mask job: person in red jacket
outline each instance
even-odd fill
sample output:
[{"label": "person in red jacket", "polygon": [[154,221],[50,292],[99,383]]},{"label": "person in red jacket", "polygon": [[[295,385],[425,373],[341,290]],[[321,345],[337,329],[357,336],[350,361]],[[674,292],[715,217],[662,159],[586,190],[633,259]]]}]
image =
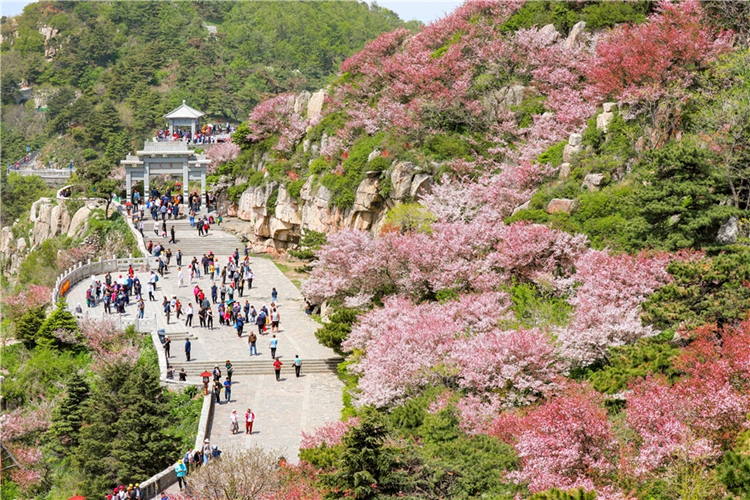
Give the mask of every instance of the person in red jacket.
[{"label": "person in red jacket", "polygon": [[277,356],[273,364],[275,371],[276,380],[279,381],[280,379],[280,373],[281,367],[283,364],[279,359]]}]

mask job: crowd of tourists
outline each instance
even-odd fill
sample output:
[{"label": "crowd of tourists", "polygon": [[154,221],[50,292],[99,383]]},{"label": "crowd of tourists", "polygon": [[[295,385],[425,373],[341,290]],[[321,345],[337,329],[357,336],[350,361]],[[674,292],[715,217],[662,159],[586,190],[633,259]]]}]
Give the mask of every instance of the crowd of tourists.
[{"label": "crowd of tourists", "polygon": [[181,141],[194,144],[209,144],[225,142],[231,140],[231,136],[236,130],[236,126],[231,126],[228,122],[223,126],[220,124],[203,124],[202,127],[193,134],[192,131],[184,130],[177,128],[170,133],[169,129],[162,129],[157,131],[154,137],[154,142],[176,142]]}]

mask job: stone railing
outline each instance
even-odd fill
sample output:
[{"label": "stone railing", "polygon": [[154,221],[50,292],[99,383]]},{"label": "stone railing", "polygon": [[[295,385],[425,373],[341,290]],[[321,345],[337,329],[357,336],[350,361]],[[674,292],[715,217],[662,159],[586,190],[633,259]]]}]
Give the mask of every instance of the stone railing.
[{"label": "stone railing", "polygon": [[[160,492],[166,490],[177,482],[177,479],[173,465],[164,470],[145,481],[141,483],[142,499],[158,499]],[[215,401],[213,395],[210,391],[208,395],[204,395],[201,413],[193,449],[201,449],[205,438],[210,438],[210,423],[213,417]],[[151,333],[153,343],[157,353],[160,372],[161,383],[170,386],[170,389],[180,387],[199,386],[202,391],[202,384],[193,382],[181,382],[166,378],[167,364],[166,356],[162,347],[162,336],[155,329]]]},{"label": "stone railing", "polygon": [[76,265],[63,272],[58,278],[52,292],[52,301],[54,305],[60,297],[64,297],[71,287],[92,275],[125,271],[127,271],[131,265],[135,271],[143,272],[151,269],[153,257],[142,257],[136,258],[132,257],[122,259],[118,259],[114,257],[110,259],[100,259],[96,262],[89,259],[87,263],[80,262]]},{"label": "stone railing", "polygon": [[[155,475],[140,484],[142,494],[141,498],[146,499],[158,499],[160,492],[166,490],[177,482],[176,474],[173,465]],[[194,449],[201,449],[205,438],[209,436],[209,424],[213,415],[215,397],[214,399],[211,393],[208,395],[204,396],[201,414],[199,422],[198,429],[194,445]]]}]

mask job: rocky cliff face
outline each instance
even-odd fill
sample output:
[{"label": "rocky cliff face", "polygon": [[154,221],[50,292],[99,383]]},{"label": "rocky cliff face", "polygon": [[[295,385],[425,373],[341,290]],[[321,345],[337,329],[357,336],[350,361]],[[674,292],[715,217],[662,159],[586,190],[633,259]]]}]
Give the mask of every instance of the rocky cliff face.
[{"label": "rocky cliff face", "polygon": [[27,255],[46,240],[61,235],[80,239],[86,232],[88,228],[88,220],[92,210],[104,207],[99,200],[86,200],[84,206],[80,207],[71,217],[68,210],[63,204],[63,199],[41,198],[32,204],[29,215],[29,221],[34,225],[26,234],[14,236],[13,227],[8,226],[1,228],[0,249],[4,264],[3,271],[9,274],[14,274],[18,271],[20,264]]},{"label": "rocky cliff face", "polygon": [[[331,192],[325,186],[315,183],[315,176],[310,176],[302,188],[298,200],[290,196],[285,186],[272,182],[265,185],[246,189],[236,204],[225,199],[221,200],[221,210],[245,222],[228,222],[225,227],[248,241],[256,252],[278,252],[297,244],[302,233],[308,230],[329,233],[345,228],[377,231],[381,227],[388,209],[408,199],[416,199],[429,191],[434,177],[409,162],[394,161],[390,170],[384,173],[372,171],[357,187],[353,207],[342,209],[331,204]],[[391,188],[387,196],[383,196],[381,186],[386,179],[390,182]],[[381,154],[376,149],[371,156]]]}]

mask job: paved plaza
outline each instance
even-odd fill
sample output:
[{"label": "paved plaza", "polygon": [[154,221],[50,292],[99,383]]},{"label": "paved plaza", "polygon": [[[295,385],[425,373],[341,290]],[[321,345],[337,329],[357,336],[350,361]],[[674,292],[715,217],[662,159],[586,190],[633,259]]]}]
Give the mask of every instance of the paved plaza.
[{"label": "paved plaza", "polygon": [[[211,442],[224,450],[237,447],[247,447],[252,441],[269,448],[279,448],[288,461],[297,462],[301,431],[311,431],[322,424],[340,419],[343,385],[333,370],[321,368],[324,359],[333,367],[338,356],[330,349],[318,343],[314,333],[320,325],[305,314],[303,296],[270,259],[251,255],[250,262],[255,276],[252,289],[245,289],[243,296],[234,295],[243,305],[246,300],[258,310],[263,304],[270,306],[272,286],[278,290],[278,310],[281,318],[277,355],[284,364],[279,383],[275,379],[269,347],[271,332],[257,337],[258,356],[250,356],[247,339],[250,331],[258,331],[254,325],[246,325],[241,339],[232,327],[219,325],[214,304],[214,329],[200,328],[196,309],[192,327],[186,327],[184,316],[177,320],[173,314],[168,324],[161,305],[163,298],[176,296],[183,304],[183,311],[191,301],[194,305],[193,288],[197,282],[209,298],[212,281],[204,275],[188,284],[187,265],[195,255],[200,260],[204,253],[214,252],[223,268],[229,256],[238,247],[243,254],[243,246],[235,237],[212,226],[210,237],[199,237],[187,221],[168,222],[168,226],[175,226],[177,243],[166,245],[174,253],[182,247],[186,286],[177,288],[177,267],[173,256],[167,273],[159,279],[154,301],[149,301],[147,292],[145,318],[155,317],[157,329],[163,329],[172,340],[170,363],[178,371],[184,367],[189,381],[200,382],[199,373],[208,366],[219,365],[222,371],[228,359],[235,365],[231,401],[226,404],[222,390],[222,402],[216,405],[210,431]],[[101,317],[105,314],[102,302],[91,308],[86,308],[85,291],[94,280],[105,280],[102,274],[83,281],[69,291],[65,298],[72,311],[79,302],[88,316]],[[232,435],[230,431],[230,413],[236,409],[241,421],[248,407],[254,411],[256,418],[253,435],[244,435],[244,424],[240,424],[241,434]],[[185,361],[184,340],[187,336],[192,339],[191,362]],[[302,360],[301,378],[295,377],[292,361],[297,354]],[[137,316],[137,304],[132,300],[126,308],[125,318]],[[146,290],[150,272],[135,272]],[[152,238],[144,231],[146,238],[166,244],[167,238]],[[312,373],[305,370],[306,363],[310,364]],[[119,273],[112,276],[113,280],[121,278]],[[220,287],[221,277],[215,280]]]}]

